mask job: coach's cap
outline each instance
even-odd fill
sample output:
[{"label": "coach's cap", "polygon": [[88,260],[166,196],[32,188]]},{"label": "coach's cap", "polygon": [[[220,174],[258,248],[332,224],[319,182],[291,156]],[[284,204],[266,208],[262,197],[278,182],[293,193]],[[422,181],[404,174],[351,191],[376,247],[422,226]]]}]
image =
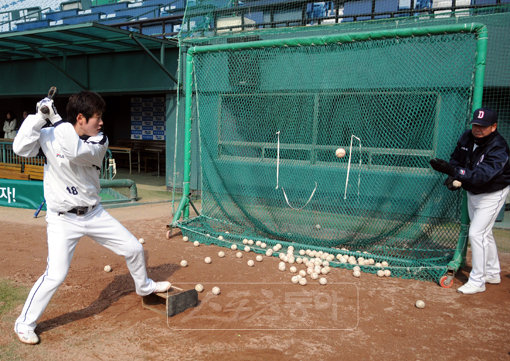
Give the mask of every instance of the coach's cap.
[{"label": "coach's cap", "polygon": [[472,123],[470,124],[475,124],[486,127],[491,125],[497,122],[497,114],[493,110],[486,108],[480,108],[474,111]]}]

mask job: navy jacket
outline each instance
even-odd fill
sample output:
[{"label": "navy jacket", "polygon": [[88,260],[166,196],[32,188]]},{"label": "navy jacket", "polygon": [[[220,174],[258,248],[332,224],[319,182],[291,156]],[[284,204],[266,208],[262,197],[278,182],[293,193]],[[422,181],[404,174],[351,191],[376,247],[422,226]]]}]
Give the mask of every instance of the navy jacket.
[{"label": "navy jacket", "polygon": [[510,152],[509,147],[504,138],[499,134],[497,130],[481,140],[477,140],[478,146],[473,152],[476,137],[472,135],[471,130],[467,130],[459,139],[456,147],[451,156],[450,164],[455,167],[456,174],[454,178],[462,182],[462,187],[473,194],[490,193],[505,188],[510,182],[510,167],[509,156]]}]

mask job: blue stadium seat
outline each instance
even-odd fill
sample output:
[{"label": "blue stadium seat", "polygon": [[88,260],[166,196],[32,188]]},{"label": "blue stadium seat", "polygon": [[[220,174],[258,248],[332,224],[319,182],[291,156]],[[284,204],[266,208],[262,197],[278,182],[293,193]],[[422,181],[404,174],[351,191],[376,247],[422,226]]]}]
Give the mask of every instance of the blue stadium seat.
[{"label": "blue stadium seat", "polygon": [[[178,0],[168,1],[169,0],[165,1],[164,8],[167,13],[173,13],[177,11],[184,11],[186,7],[186,0]],[[147,0],[150,1],[154,1],[152,0]],[[144,4],[146,3],[145,1]]]},{"label": "blue stadium seat", "polygon": [[126,2],[118,2],[120,3],[107,4],[89,7],[92,13],[111,14],[115,13],[115,11],[128,8],[128,3]]},{"label": "blue stadium seat", "polygon": [[169,1],[167,0],[143,0],[143,5],[141,6],[158,6],[162,7],[168,5]]},{"label": "blue stadium seat", "polygon": [[97,12],[93,14],[88,14],[76,16],[65,18],[62,19],[63,23],[64,24],[68,25],[85,23],[90,22],[96,22],[99,20],[100,16]]},{"label": "blue stadium seat", "polygon": [[[399,8],[399,0],[380,0],[375,2],[375,11],[376,13],[387,12],[397,12]],[[383,18],[387,18],[391,16],[389,15],[381,15],[373,17],[376,19]]]},{"label": "blue stadium seat", "polygon": [[131,17],[127,16],[117,16],[109,18],[101,19],[98,21],[103,24],[108,25],[120,23],[124,23],[130,21]]},{"label": "blue stadium seat", "polygon": [[57,21],[67,17],[76,16],[77,16],[78,12],[78,10],[77,9],[74,9],[70,10],[53,12],[49,12],[45,14],[45,19],[52,21]]},{"label": "blue stadium seat", "polygon": [[[344,5],[343,14],[344,16],[348,15],[365,14],[370,14],[372,10],[372,0],[363,0],[361,1],[356,1],[346,2]],[[358,21],[371,19],[371,16],[365,16],[363,17],[357,17]],[[353,21],[355,18],[343,18],[341,22],[346,22]]]},{"label": "blue stadium seat", "polygon": [[[162,34],[162,24],[157,24],[155,25],[143,26],[141,33],[147,35],[151,36],[152,35],[157,35]],[[171,26],[167,26],[165,29],[165,31],[169,32],[168,31]]]},{"label": "blue stadium seat", "polygon": [[32,21],[20,23],[16,24],[16,31],[22,31],[42,28],[49,27],[49,20],[39,20],[37,21]]},{"label": "blue stadium seat", "polygon": [[160,6],[140,6],[138,7],[129,7],[126,9],[116,10],[116,16],[128,16],[136,18],[155,18],[159,17],[160,13]]}]

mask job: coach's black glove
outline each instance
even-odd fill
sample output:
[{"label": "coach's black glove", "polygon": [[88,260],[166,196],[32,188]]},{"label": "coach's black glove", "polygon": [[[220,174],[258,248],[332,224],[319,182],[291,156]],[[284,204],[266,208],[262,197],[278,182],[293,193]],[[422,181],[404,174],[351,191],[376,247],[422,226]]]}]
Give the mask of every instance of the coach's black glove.
[{"label": "coach's black glove", "polygon": [[450,176],[445,180],[444,184],[448,189],[448,190],[452,191],[456,191],[460,189],[460,187],[456,187],[453,185],[454,179],[455,181],[454,177]]},{"label": "coach's black glove", "polygon": [[446,161],[438,158],[430,159],[430,163],[433,169],[437,171],[448,175],[453,177],[455,174],[455,168],[452,166]]}]

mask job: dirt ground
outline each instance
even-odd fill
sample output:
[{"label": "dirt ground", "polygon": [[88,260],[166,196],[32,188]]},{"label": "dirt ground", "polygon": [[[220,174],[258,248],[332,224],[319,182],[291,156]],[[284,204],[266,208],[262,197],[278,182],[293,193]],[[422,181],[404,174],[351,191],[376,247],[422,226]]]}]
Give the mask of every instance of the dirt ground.
[{"label": "dirt ground", "polygon": [[[123,259],[87,238],[80,240],[68,276],[57,292],[40,320],[36,330],[42,342],[35,346],[21,344],[13,332],[13,323],[24,305],[22,299],[0,317],[0,360],[7,360],[195,360],[305,360],[313,358],[324,360],[510,360],[510,253],[499,254],[503,270],[501,285],[488,285],[486,292],[470,296],[457,293],[455,289],[467,280],[468,268],[457,274],[453,289],[444,289],[432,282],[386,278],[365,274],[355,279],[348,270],[334,269],[327,276],[328,284],[321,287],[316,280],[305,286],[291,284],[291,273],[278,271],[278,259],[266,257],[252,267],[247,266],[247,259],[255,259],[255,253],[246,254],[239,260],[230,249],[202,245],[195,248],[191,242],[183,242],[180,233],[169,240],[165,238],[165,226],[170,220],[170,205],[165,203],[110,209],[110,213],[121,221],[135,236],[144,238],[149,276],[157,280],[166,279],[183,288],[190,288],[201,282],[206,288],[199,296],[200,304],[196,307],[169,318],[142,307]],[[44,212],[35,220],[32,210],[0,208],[1,234],[0,280],[23,288],[26,292],[44,271],[46,264],[46,237]],[[415,302],[420,298],[427,304],[424,309],[415,308]],[[221,294],[217,296],[210,294],[213,286],[221,286]],[[110,274],[102,270],[107,263],[114,269]],[[219,259],[217,252],[224,249],[227,257]],[[186,259],[190,265],[184,268],[179,265],[182,259]],[[206,256],[212,257],[212,264],[203,263]]]}]

